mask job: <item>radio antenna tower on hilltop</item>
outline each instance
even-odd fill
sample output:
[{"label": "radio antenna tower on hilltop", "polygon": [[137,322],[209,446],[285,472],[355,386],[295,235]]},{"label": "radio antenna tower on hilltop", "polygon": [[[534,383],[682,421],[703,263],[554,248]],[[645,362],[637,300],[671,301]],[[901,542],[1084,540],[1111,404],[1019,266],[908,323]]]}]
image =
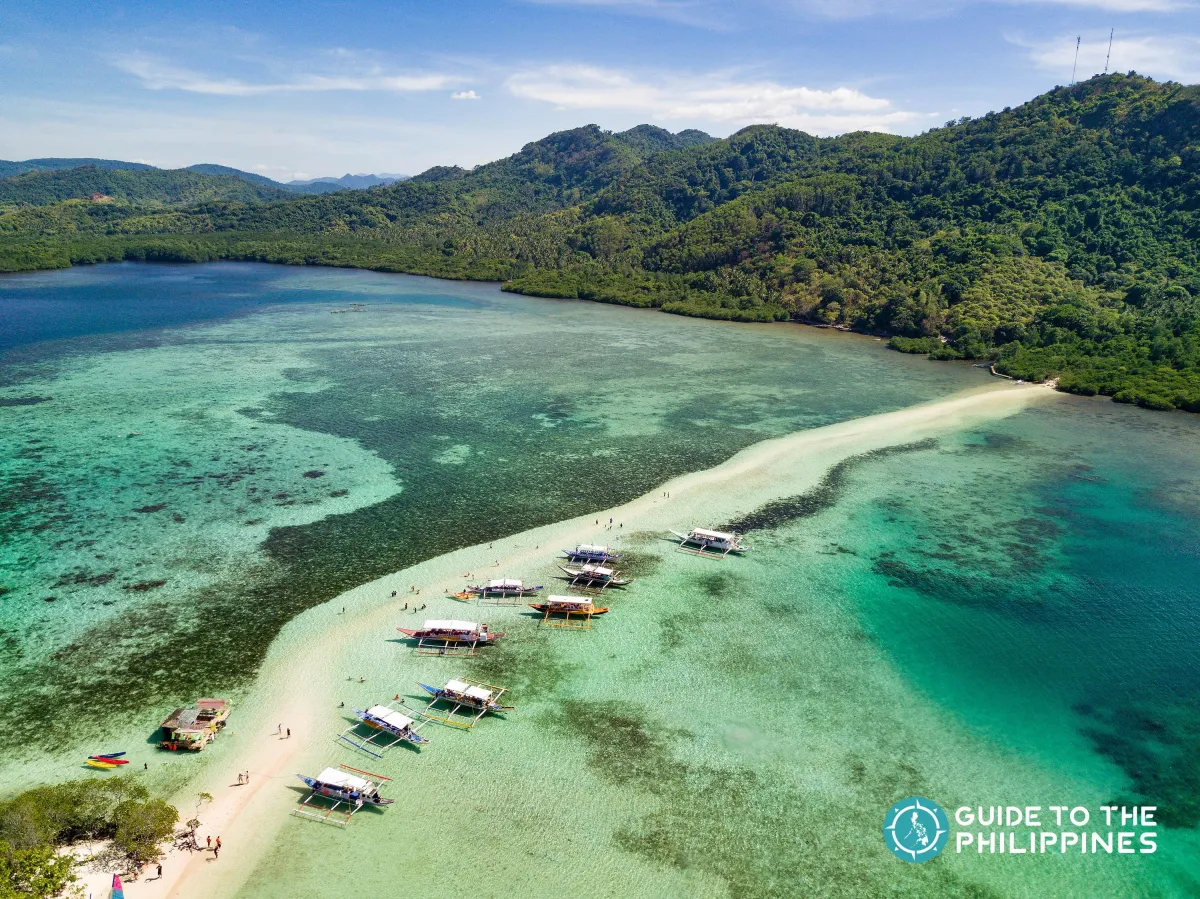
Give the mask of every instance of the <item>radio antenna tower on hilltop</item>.
[{"label": "radio antenna tower on hilltop", "polygon": [[1106,62],[1104,72],[1106,76],[1109,69],[1109,62],[1111,57],[1111,53],[1114,29],[1110,29],[1110,39],[1108,47],[1108,52],[1106,56]]},{"label": "radio antenna tower on hilltop", "polygon": [[1079,51],[1081,40],[1081,36],[1077,36],[1077,41],[1075,57],[1073,65],[1072,74],[1070,83],[1072,84],[1076,83],[1075,78]]}]

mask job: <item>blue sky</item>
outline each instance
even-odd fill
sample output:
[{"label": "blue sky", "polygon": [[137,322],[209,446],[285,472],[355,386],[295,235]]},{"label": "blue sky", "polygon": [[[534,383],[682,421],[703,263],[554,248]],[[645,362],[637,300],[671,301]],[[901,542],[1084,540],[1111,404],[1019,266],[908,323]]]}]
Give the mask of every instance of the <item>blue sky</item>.
[{"label": "blue sky", "polygon": [[416,173],[434,164],[473,165],[507,155],[549,132],[591,123],[617,131],[645,121],[674,130],[697,127],[721,137],[754,122],[774,122],[824,135],[864,129],[913,134],[958,117],[1016,105],[1070,78],[1077,34],[1083,38],[1078,77],[1102,70],[1110,28],[1116,28],[1111,68],[1191,83],[1200,82],[1200,0],[516,0],[400,2],[142,2],[58,3],[5,0],[0,5],[0,157],[93,156],[144,161],[166,167],[213,161],[283,179],[358,172]]}]

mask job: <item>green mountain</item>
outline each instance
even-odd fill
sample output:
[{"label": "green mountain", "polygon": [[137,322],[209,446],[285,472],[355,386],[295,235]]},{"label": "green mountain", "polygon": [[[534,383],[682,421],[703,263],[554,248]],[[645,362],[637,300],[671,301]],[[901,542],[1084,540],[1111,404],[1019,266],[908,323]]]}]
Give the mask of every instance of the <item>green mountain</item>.
[{"label": "green mountain", "polygon": [[112,169],[145,170],[155,168],[147,164],[95,158],[42,158],[19,161],[0,160],[0,178],[6,178],[32,171],[53,171],[76,168],[83,166],[91,166],[102,169]]},{"label": "green mountain", "polygon": [[88,165],[69,169],[29,172],[0,180],[0,207],[48,206],[70,200],[83,200],[99,195],[107,200],[124,202],[133,206],[177,206],[213,202],[258,202],[289,197],[288,192],[281,188],[251,182],[239,176],[204,174],[189,170],[162,170],[151,168],[136,170],[104,169]]},{"label": "green mountain", "polygon": [[674,313],[750,321],[794,320],[888,335],[897,349],[945,358],[990,359],[1001,373],[1032,379],[1058,378],[1060,388],[1161,408],[1200,408],[1200,89],[1129,75],[1104,76],[1045,94],[1019,107],[955,122],[913,138],[859,132],[827,140],[775,126],[753,126],[723,140],[643,126],[616,135],[591,126],[550,135],[508,158],[469,170],[440,167],[390,187],[253,205],[218,203],[123,217],[90,207],[59,219],[51,206],[39,218],[24,210],[0,216],[0,268],[17,269],[114,258],[243,259],[359,266],[448,277],[506,280],[506,290],[656,307]]}]

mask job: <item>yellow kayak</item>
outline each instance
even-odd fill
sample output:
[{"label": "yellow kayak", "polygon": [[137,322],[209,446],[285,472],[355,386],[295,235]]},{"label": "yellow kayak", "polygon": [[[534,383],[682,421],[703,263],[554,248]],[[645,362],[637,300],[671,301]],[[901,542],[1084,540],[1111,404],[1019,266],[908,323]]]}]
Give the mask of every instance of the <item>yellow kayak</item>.
[{"label": "yellow kayak", "polygon": [[86,764],[91,767],[101,769],[110,770],[118,767],[117,763],[103,761],[95,759],[87,759]]}]

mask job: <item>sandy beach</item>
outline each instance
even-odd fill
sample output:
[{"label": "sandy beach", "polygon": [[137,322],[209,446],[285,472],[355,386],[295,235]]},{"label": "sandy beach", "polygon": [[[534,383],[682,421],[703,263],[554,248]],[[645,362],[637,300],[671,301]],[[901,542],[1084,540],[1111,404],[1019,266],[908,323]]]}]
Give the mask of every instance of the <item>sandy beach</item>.
[{"label": "sandy beach", "polygon": [[[199,791],[211,792],[215,800],[201,810],[200,838],[221,836],[222,850],[218,860],[209,852],[166,855],[163,878],[135,882],[126,893],[138,897],[228,896],[238,892],[300,796],[295,773],[327,765],[334,758],[331,737],[339,729],[337,690],[347,682],[357,682],[384,640],[393,639],[395,625],[442,617],[473,617],[475,610],[444,595],[460,589],[468,572],[476,579],[500,576],[543,564],[563,547],[580,542],[611,542],[623,534],[720,523],[777,498],[793,495],[813,486],[828,468],[843,458],[887,446],[929,438],[1016,413],[1032,403],[1053,400],[1055,393],[1034,386],[999,383],[936,402],[793,434],[754,445],[716,467],[680,477],[622,506],[525,532],[493,543],[466,548],[362,585],[292,621],[275,643],[248,700],[234,711],[235,747],[219,766],[212,765],[174,799],[186,818]],[[103,895],[111,874],[88,876],[84,894]],[[489,610],[489,619],[502,621],[506,610]],[[250,771],[249,785],[238,785],[237,774]],[[422,603],[429,607],[414,616],[411,609]]]}]

